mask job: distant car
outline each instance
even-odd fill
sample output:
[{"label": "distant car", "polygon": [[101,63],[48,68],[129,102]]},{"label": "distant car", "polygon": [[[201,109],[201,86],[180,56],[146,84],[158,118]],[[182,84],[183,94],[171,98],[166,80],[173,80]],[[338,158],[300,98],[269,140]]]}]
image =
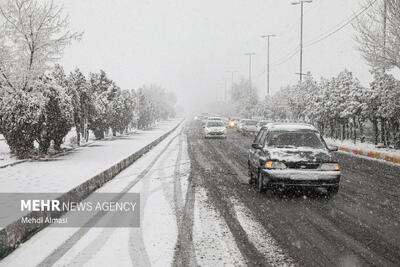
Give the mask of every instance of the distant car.
[{"label": "distant car", "polygon": [[259,130],[257,127],[258,120],[245,120],[242,122],[241,129],[242,130],[240,130],[243,135],[251,134],[255,135]]},{"label": "distant car", "polygon": [[211,121],[222,121],[224,120],[220,117],[208,117],[208,119],[206,120]]},{"label": "distant car", "polygon": [[228,126],[231,128],[235,128],[237,127],[240,120],[240,118],[230,118]]},{"label": "distant car", "polygon": [[209,120],[204,127],[204,137],[207,138],[227,138],[227,130],[225,124],[224,125],[223,121],[213,120]]},{"label": "distant car", "polygon": [[258,121],[258,122],[256,126],[258,130],[259,130],[266,125],[270,123],[269,121],[262,120]]},{"label": "distant car", "polygon": [[313,126],[304,124],[272,124],[267,127],[263,127],[259,132],[255,139],[249,152],[248,161],[248,165],[250,177],[250,182],[256,184],[260,193],[266,188],[275,186],[288,187],[316,187],[325,188],[328,194],[336,194],[339,189],[339,185],[341,174],[338,163],[335,159],[331,152],[337,150],[337,148],[329,148],[319,133]]},{"label": "distant car", "polygon": [[242,119],[238,122],[237,127],[237,131],[240,132],[241,132],[243,125],[243,124],[246,119]]},{"label": "distant car", "polygon": [[208,120],[208,117],[206,116],[204,116],[201,121],[201,124],[204,126]]}]

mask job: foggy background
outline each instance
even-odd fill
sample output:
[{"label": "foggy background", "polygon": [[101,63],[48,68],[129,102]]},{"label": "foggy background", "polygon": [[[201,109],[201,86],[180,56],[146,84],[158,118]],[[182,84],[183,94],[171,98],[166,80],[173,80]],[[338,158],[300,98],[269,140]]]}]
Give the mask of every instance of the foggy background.
[{"label": "foggy background", "polygon": [[[59,0],[65,6],[65,12],[70,14],[72,30],[84,31],[82,42],[75,42],[67,48],[61,62],[68,72],[78,66],[86,74],[103,68],[116,83],[124,89],[137,88],[144,84],[156,83],[165,88],[176,93],[180,105],[187,110],[197,109],[207,103],[224,99],[225,78],[229,89],[231,84],[231,74],[226,71],[237,71],[234,75],[234,80],[238,81],[241,77],[248,78],[248,57],[243,54],[249,52],[257,53],[253,58],[253,85],[259,89],[259,94],[262,98],[266,93],[266,42],[260,35],[276,33],[277,37],[271,39],[271,92],[277,91],[281,86],[297,83],[299,68],[299,54],[290,57],[299,46],[300,34],[300,6],[285,0],[205,0],[201,1],[185,0],[120,0],[116,1],[104,0]],[[303,72],[310,71],[317,80],[322,76],[329,78],[348,68],[366,86],[371,78],[368,68],[357,49],[352,26],[348,26],[327,39],[304,49]],[[305,45],[352,15],[360,9],[360,0],[315,0],[304,5],[304,41]]]}]

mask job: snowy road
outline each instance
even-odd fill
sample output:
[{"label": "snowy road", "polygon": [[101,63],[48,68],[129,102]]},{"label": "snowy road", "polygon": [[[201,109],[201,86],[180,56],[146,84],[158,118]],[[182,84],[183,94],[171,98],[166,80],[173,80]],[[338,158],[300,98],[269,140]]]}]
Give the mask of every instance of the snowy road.
[{"label": "snowy road", "polygon": [[251,186],[247,184],[247,152],[252,140],[230,130],[227,140],[206,140],[202,138],[200,126],[189,121],[185,126],[180,127],[151,151],[103,187],[97,192],[139,192],[141,196],[141,228],[47,228],[37,234],[0,262],[0,266],[136,266],[246,266],[395,266],[400,264],[400,191],[398,187],[400,168],[380,162],[339,154],[343,175],[340,193],[331,199],[317,193],[304,196],[289,192],[260,194]]},{"label": "snowy road", "polygon": [[[312,192],[305,195],[288,192],[281,193],[268,191],[267,194],[260,194],[251,186],[243,183],[247,176],[247,152],[254,138],[242,136],[233,131],[228,132],[228,140],[202,139],[200,126],[193,126],[188,135],[192,169],[197,168],[214,206],[221,211],[232,232],[244,258],[256,264],[263,262],[267,264],[279,259],[268,259],[266,255],[258,244],[264,242],[253,242],[252,237],[265,238],[280,247],[272,247],[272,251],[282,249],[289,254],[298,266],[400,266],[400,190],[399,185],[400,167],[379,161],[356,157],[343,153],[337,154],[342,170],[341,190],[335,197],[329,199],[321,192]],[[258,226],[259,230],[251,230],[242,223],[241,217],[237,210],[237,201],[245,208],[244,213],[251,223]]]}]

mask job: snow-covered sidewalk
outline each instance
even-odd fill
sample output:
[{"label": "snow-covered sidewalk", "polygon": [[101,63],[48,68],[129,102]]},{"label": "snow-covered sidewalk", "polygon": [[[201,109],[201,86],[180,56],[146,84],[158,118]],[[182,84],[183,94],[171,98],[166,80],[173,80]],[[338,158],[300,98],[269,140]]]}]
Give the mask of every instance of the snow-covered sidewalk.
[{"label": "snow-covered sidewalk", "polygon": [[391,149],[387,148],[377,148],[374,144],[368,143],[361,143],[357,142],[355,145],[351,140],[346,140],[342,141],[329,138],[325,138],[326,142],[330,145],[338,147],[340,151],[342,151],[372,158],[384,160],[389,162],[396,163],[400,164],[400,150]]},{"label": "snow-covered sidewalk", "polygon": [[86,147],[78,148],[72,152],[49,161],[32,161],[9,167],[0,170],[0,192],[24,193],[29,192],[58,192],[63,193],[77,186],[123,159],[147,145],[172,129],[181,121],[179,120],[169,120],[171,121],[161,122],[151,130],[145,131],[139,131],[132,135],[116,137],[110,140],[100,141]]},{"label": "snow-covered sidewalk", "polygon": [[[122,168],[121,161],[126,159],[154,142],[177,126],[181,120],[177,119],[158,123],[153,129],[145,131],[139,131],[132,135],[122,136],[103,141],[99,141],[85,147],[78,148],[67,154],[56,158],[50,161],[30,161],[0,169],[0,193],[60,193],[60,196],[77,188],[107,170],[112,169],[112,172],[107,173],[107,176],[112,176],[112,174]],[[13,200],[1,198],[0,203],[0,210],[7,214],[7,208]],[[0,216],[1,227],[7,225],[18,219],[7,216]],[[91,189],[82,188],[87,191]],[[99,181],[99,186],[103,181]],[[99,177],[100,180],[104,177]]]}]

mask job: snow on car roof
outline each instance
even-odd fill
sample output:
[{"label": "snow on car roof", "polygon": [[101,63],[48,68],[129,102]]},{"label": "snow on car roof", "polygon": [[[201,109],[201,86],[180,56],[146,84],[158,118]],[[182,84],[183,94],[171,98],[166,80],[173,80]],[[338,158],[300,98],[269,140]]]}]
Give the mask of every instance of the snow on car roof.
[{"label": "snow on car roof", "polygon": [[280,123],[276,124],[268,125],[268,128],[271,130],[282,130],[289,131],[306,130],[317,131],[317,129],[313,126],[308,124],[296,123]]}]

